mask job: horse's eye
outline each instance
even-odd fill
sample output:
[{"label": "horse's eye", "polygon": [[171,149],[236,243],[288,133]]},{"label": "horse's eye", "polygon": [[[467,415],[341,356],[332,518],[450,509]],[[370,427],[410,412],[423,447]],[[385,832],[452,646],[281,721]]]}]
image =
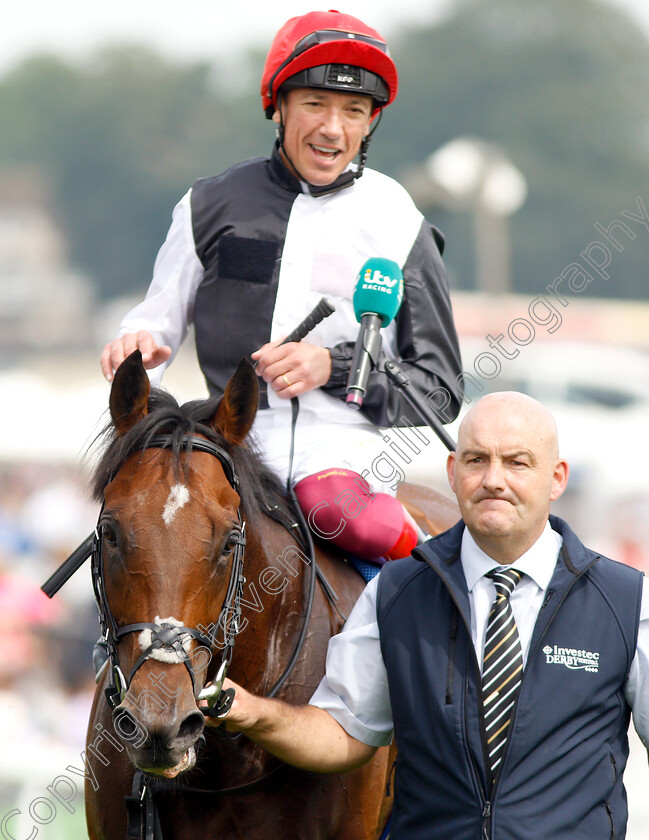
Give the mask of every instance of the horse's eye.
[{"label": "horse's eye", "polygon": [[239,539],[240,534],[238,530],[231,531],[226,540],[223,549],[223,554],[230,554],[235,547]]},{"label": "horse's eye", "polygon": [[101,530],[102,537],[107,544],[113,546],[117,545],[117,537],[116,532],[113,526],[109,524],[103,524]]}]

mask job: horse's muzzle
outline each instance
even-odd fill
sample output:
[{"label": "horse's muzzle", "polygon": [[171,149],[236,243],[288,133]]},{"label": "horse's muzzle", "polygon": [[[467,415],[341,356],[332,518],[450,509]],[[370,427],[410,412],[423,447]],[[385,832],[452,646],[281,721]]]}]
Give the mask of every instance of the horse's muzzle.
[{"label": "horse's muzzle", "polygon": [[116,707],[113,713],[113,719],[115,731],[125,746],[131,762],[139,769],[145,772],[173,777],[192,768],[196,760],[196,743],[203,732],[204,724],[204,715],[197,707],[183,715],[167,715],[159,714],[150,718],[138,708],[133,708],[127,695],[122,703]]}]

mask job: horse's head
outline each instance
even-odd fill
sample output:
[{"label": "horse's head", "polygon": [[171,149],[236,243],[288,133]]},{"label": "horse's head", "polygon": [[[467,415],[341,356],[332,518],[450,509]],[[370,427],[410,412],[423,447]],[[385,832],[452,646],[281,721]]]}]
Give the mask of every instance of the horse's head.
[{"label": "horse's head", "polygon": [[222,662],[225,641],[237,630],[226,625],[233,620],[227,602],[232,596],[235,557],[241,549],[240,500],[229,452],[241,444],[249,432],[257,406],[257,378],[250,364],[242,362],[228,384],[221,401],[196,401],[181,407],[164,392],[152,391],[137,350],[117,370],[109,398],[113,437],[95,473],[95,493],[104,497],[95,554],[94,578],[111,658],[107,669],[112,683],[115,733],[124,744],[133,763],[142,770],[171,777],[194,766],[196,742],[203,730],[204,718],[195,699]]}]

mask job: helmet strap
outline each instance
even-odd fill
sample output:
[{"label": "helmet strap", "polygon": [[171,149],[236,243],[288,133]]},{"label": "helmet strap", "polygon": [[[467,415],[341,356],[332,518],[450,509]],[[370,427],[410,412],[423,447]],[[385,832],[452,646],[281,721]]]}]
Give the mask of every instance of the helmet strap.
[{"label": "helmet strap", "polygon": [[284,125],[282,107],[282,95],[280,90],[277,95],[277,109],[279,112],[280,119],[277,125],[276,130],[276,136],[280,147],[286,156],[286,152],[284,148]]},{"label": "helmet strap", "polygon": [[280,119],[276,132],[278,143],[283,154],[300,180],[307,185],[310,195],[316,198],[336,192],[349,186],[362,176],[366,164],[369,145],[372,137],[382,117],[383,109],[379,106],[379,113],[374,125],[368,134],[362,140],[359,151],[359,163],[356,171],[348,170],[344,172],[332,183],[324,185],[314,185],[304,178],[295,165],[288,154],[284,142],[284,128],[281,93],[278,92],[277,103]]}]

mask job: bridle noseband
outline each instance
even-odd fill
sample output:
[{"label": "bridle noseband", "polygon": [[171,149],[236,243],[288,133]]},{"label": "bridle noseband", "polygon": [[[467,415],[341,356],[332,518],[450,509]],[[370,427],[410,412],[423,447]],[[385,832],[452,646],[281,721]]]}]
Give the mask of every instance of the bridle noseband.
[{"label": "bridle noseband", "polygon": [[[199,698],[194,667],[185,645],[192,639],[205,648],[211,656],[216,647],[222,650],[221,662],[208,693],[210,706],[217,704],[224,679],[232,658],[235,639],[241,627],[241,604],[244,583],[243,566],[246,541],[245,525],[237,509],[239,527],[234,539],[229,583],[217,623],[207,628],[194,628],[162,622],[138,622],[119,627],[108,603],[103,568],[103,540],[102,509],[94,535],[92,553],[92,580],[103,640],[108,652],[109,683],[104,692],[112,710],[122,702],[138,669],[157,651],[176,655],[178,661],[184,664],[191,678],[194,696]],[[175,448],[179,446],[191,451],[201,451],[212,455],[219,460],[230,485],[235,491],[239,492],[239,480],[229,454],[219,445],[205,438],[188,435],[178,438],[170,434],[151,436],[144,448]],[[127,680],[120,666],[117,646],[126,635],[144,630],[151,631],[151,642],[137,659]],[[223,633],[223,639],[217,643],[219,628]]]}]

